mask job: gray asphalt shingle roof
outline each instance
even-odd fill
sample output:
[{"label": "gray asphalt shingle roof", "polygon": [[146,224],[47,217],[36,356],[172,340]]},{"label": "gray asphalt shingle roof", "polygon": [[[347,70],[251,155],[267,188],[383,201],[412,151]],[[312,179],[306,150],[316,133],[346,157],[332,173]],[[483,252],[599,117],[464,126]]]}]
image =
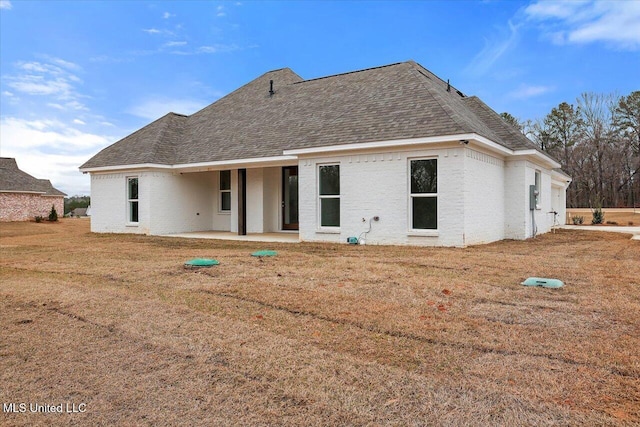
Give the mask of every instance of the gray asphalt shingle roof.
[{"label": "gray asphalt shingle roof", "polygon": [[33,192],[42,193],[48,196],[65,196],[67,195],[54,187],[48,179],[38,179],[19,169],[14,158],[10,158],[0,157],[0,191],[7,192]]},{"label": "gray asphalt shingle roof", "polygon": [[[510,149],[536,149],[535,145],[476,97],[466,97],[452,87],[447,92],[447,83],[415,62],[409,61],[401,63],[314,79],[304,80],[288,68],[268,72],[189,117],[170,113],[101,151],[80,168],[86,168],[151,163],[170,165],[278,156],[285,150],[328,146],[333,145],[476,133]],[[274,82],[274,95],[269,95],[270,79]]]}]

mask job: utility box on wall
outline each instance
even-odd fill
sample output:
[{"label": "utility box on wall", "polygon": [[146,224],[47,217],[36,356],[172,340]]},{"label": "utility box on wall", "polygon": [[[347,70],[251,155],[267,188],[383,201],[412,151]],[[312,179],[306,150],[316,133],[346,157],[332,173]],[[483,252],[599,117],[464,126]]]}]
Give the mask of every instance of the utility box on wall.
[{"label": "utility box on wall", "polygon": [[530,210],[534,210],[538,208],[538,199],[539,191],[537,190],[535,185],[531,185],[529,186],[530,192],[529,190],[530,199],[529,204]]}]

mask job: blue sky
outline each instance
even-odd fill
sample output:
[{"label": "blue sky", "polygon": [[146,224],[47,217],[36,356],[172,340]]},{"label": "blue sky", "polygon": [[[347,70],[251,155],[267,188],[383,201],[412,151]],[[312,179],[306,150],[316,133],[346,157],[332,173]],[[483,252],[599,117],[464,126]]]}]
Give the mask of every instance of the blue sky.
[{"label": "blue sky", "polygon": [[36,177],[51,179],[55,186],[69,194],[89,194],[89,178],[78,172],[78,167],[98,151],[170,111],[191,114],[269,70],[288,67],[304,78],[313,78],[413,59],[451,83],[465,94],[478,96],[498,112],[507,111],[523,120],[541,118],[562,101],[573,102],[583,92],[628,94],[640,87],[640,1],[465,1],[355,2],[161,1],[0,1],[0,156],[16,157],[21,168]]}]

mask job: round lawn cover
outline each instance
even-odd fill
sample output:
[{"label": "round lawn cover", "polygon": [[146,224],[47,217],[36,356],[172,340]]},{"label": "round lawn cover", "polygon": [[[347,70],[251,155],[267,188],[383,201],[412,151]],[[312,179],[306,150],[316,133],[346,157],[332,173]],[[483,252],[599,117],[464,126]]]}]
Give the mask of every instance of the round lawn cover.
[{"label": "round lawn cover", "polygon": [[529,277],[524,282],[520,283],[525,286],[540,286],[548,288],[559,288],[564,286],[564,284],[561,280],[549,278]]},{"label": "round lawn cover", "polygon": [[214,259],[196,258],[185,262],[185,264],[184,265],[188,267],[209,267],[220,264],[218,263],[220,262]]},{"label": "round lawn cover", "polygon": [[277,252],[272,250],[262,250],[252,253],[251,255],[255,257],[261,257],[276,256],[277,254]]}]

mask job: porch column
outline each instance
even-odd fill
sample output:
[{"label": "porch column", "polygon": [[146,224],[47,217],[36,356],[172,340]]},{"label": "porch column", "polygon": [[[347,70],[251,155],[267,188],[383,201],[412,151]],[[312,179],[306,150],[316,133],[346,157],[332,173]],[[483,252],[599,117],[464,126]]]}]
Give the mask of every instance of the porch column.
[{"label": "porch column", "polygon": [[238,235],[246,235],[246,194],[246,169],[238,169]]}]

